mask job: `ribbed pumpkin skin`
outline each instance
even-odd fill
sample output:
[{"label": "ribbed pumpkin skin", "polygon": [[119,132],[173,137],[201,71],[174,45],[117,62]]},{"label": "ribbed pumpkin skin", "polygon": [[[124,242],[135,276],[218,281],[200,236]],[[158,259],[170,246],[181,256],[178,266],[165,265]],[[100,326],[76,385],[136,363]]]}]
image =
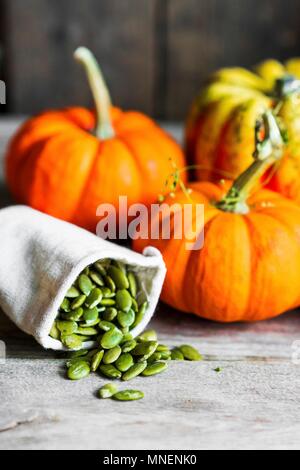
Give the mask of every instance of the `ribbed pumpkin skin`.
[{"label": "ribbed pumpkin skin", "polygon": [[118,196],[128,196],[128,203],[143,203],[148,205],[156,201],[173,169],[170,159],[181,169],[185,166],[184,156],[178,144],[149,118],[138,112],[123,112],[117,108],[111,108],[111,118],[116,137],[102,141],[90,132],[95,126],[95,114],[83,108],[71,108],[66,110],[46,112],[27,121],[12,140],[6,155],[6,174],[8,186],[17,201],[59,218],[75,223],[90,230],[94,230],[99,219],[96,215],[96,209],[100,203],[109,203],[118,207]]},{"label": "ribbed pumpkin skin", "polygon": [[[221,70],[212,76],[211,80],[195,101],[193,105],[187,121],[186,134],[186,144],[189,163],[199,165],[196,175],[198,181],[216,181],[223,177],[233,179],[248,167],[252,160],[252,156],[255,146],[255,140],[253,130],[256,121],[266,109],[274,107],[275,103],[274,99],[269,96],[274,87],[276,79],[291,73],[295,78],[300,79],[300,59],[291,59],[284,65],[272,60],[263,63],[257,67],[257,74],[238,68],[230,68]],[[289,141],[286,154],[276,172],[272,171],[271,178],[267,177],[267,187],[280,193],[300,203],[300,94],[286,96],[279,115],[288,133]]]},{"label": "ribbed pumpkin skin", "polygon": [[[191,184],[193,203],[205,203],[205,240],[203,249],[198,251],[186,251],[185,240],[138,240],[134,242],[134,249],[141,252],[145,246],[150,244],[161,250],[168,269],[162,297],[166,303],[179,310],[219,322],[252,321],[263,320],[277,316],[290,309],[300,305],[300,206],[274,192],[267,190],[261,190],[249,200],[251,211],[246,215],[241,215],[223,212],[215,208],[209,201],[219,201],[225,194],[228,187],[209,183],[202,182]],[[180,191],[174,199],[167,199],[168,204],[187,204],[186,196]]]}]

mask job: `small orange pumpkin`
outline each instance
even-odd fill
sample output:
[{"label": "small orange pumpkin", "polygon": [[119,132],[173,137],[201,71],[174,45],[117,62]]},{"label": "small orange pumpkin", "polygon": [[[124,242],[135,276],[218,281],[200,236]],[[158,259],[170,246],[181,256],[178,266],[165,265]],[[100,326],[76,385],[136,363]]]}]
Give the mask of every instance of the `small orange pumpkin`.
[{"label": "small orange pumpkin", "polygon": [[217,181],[220,177],[235,178],[249,166],[255,146],[253,130],[256,121],[266,109],[271,109],[275,111],[285,130],[288,138],[285,154],[275,171],[271,170],[268,180],[268,187],[300,203],[300,58],[288,60],[285,65],[273,60],[268,60],[259,65],[256,70],[257,74],[241,68],[228,68],[220,70],[214,74],[194,102],[188,117],[186,131],[186,142],[189,163],[197,166],[196,173],[197,180],[204,181]]},{"label": "small orange pumpkin", "polygon": [[82,226],[90,230],[94,230],[99,219],[96,216],[96,208],[102,203],[112,204],[118,209],[118,196],[128,196],[128,204],[143,203],[147,206],[156,200],[173,168],[172,163],[181,168],[185,167],[184,155],[178,144],[152,120],[141,113],[132,111],[126,112],[111,106],[110,96],[97,63],[90,51],[80,47],[75,53],[75,57],[86,69],[96,104],[96,114],[84,108],[75,108],[46,112],[27,121],[12,140],[6,155],[6,175],[9,188],[18,202],[27,204],[46,213]]},{"label": "small orange pumpkin", "polygon": [[[268,167],[276,161],[282,150],[278,131],[276,136],[275,120],[268,113],[263,119],[275,131],[272,152],[264,157],[262,153],[268,149],[268,145],[262,145],[253,164],[230,186],[228,182],[219,183],[201,182],[190,184],[192,205],[204,204],[204,228],[204,247],[197,251],[187,251],[185,239],[174,239],[174,221],[170,240],[152,240],[152,244],[161,251],[168,269],[162,297],[165,302],[177,309],[198,315],[207,319],[223,322],[263,320],[277,316],[288,310],[300,305],[300,206],[276,193],[268,190],[259,190],[249,197],[258,180]],[[153,224],[161,224],[169,214],[169,207],[177,203],[181,207],[188,202],[184,191],[180,190],[172,197],[166,199],[160,220],[156,220]],[[136,240],[133,247],[139,252],[150,242],[146,240]],[[269,136],[268,131],[264,139],[264,144],[268,144]]]}]

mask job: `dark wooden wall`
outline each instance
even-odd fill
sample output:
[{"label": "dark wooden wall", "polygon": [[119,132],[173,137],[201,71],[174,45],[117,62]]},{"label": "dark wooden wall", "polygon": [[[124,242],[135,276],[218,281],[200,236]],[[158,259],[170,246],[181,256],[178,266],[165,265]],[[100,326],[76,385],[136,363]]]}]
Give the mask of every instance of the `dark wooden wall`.
[{"label": "dark wooden wall", "polygon": [[183,119],[193,97],[209,73],[220,66],[239,64],[245,66],[250,66],[266,57],[272,56],[281,59],[300,54],[300,0],[0,0],[1,9],[0,26],[0,41],[5,50],[4,64],[0,66],[0,77],[7,81],[8,97],[7,112],[24,113],[34,113],[48,107],[91,103],[89,92],[81,69],[73,62],[72,52],[79,45],[85,45],[93,49],[101,64],[110,87],[114,102],[126,108],[137,108],[159,118],[172,119]]}]

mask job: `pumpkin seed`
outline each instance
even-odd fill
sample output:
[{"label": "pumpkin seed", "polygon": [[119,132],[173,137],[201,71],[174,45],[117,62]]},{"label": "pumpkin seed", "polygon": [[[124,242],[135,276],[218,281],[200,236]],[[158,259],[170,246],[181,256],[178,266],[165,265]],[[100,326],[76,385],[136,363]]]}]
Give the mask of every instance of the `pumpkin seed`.
[{"label": "pumpkin seed", "polygon": [[55,321],[52,326],[51,330],[49,334],[53,339],[59,340],[61,335],[61,333],[59,329],[58,330],[57,325]]},{"label": "pumpkin seed", "polygon": [[98,350],[94,355],[91,362],[91,370],[94,372],[96,372],[100,365],[102,361],[104,354],[104,350]]},{"label": "pumpkin seed", "polygon": [[160,357],[163,360],[171,360],[171,351],[161,351],[160,353],[159,351]]},{"label": "pumpkin seed", "polygon": [[103,363],[106,364],[111,364],[117,361],[117,360],[120,356],[122,352],[122,351],[119,345],[118,345],[113,348],[106,351],[103,357]]},{"label": "pumpkin seed", "polygon": [[179,349],[183,355],[186,360],[195,361],[199,361],[203,359],[203,358],[199,352],[198,351],[198,350],[193,347],[189,345],[181,345],[179,348]]},{"label": "pumpkin seed", "polygon": [[80,326],[82,328],[88,328],[93,327],[98,325],[100,320],[98,319],[97,319],[93,321],[89,321],[85,323],[81,323]]},{"label": "pumpkin seed", "polygon": [[163,358],[161,358],[161,353],[157,352],[153,353],[147,360],[148,364],[153,364],[151,363],[159,361]]},{"label": "pumpkin seed", "polygon": [[142,373],[143,376],[147,377],[151,376],[156,375],[163,372],[167,369],[168,365],[167,363],[163,362],[154,362],[146,367],[146,368]]},{"label": "pumpkin seed", "polygon": [[138,312],[139,309],[138,304],[135,298],[132,297],[132,308],[135,313],[139,313]]},{"label": "pumpkin seed", "polygon": [[97,285],[101,287],[104,287],[105,285],[103,278],[100,274],[94,271],[90,271],[89,274],[89,276],[93,282]]},{"label": "pumpkin seed", "polygon": [[101,305],[107,307],[112,307],[116,304],[115,300],[114,300],[110,298],[106,298],[101,301]]},{"label": "pumpkin seed", "polygon": [[86,296],[84,295],[80,295],[72,302],[71,307],[72,310],[76,310],[84,304],[86,300]]},{"label": "pumpkin seed", "polygon": [[99,390],[99,397],[102,399],[106,399],[111,397],[116,394],[118,390],[116,386],[116,385],[110,383],[105,385]]},{"label": "pumpkin seed", "polygon": [[76,363],[69,368],[68,371],[68,378],[71,380],[80,380],[87,377],[90,373],[90,367],[88,363],[83,361]]},{"label": "pumpkin seed", "polygon": [[132,355],[129,353],[124,353],[123,354],[122,353],[116,361],[115,364],[116,368],[122,372],[125,372],[133,366],[134,362]]},{"label": "pumpkin seed", "polygon": [[72,299],[72,298],[76,298],[81,295],[80,294],[79,290],[74,286],[72,286],[67,292],[65,296],[66,297]]},{"label": "pumpkin seed", "polygon": [[70,349],[81,349],[82,347],[83,338],[74,334],[72,335],[61,335],[61,341],[64,346]]},{"label": "pumpkin seed", "polygon": [[108,272],[109,276],[113,281],[116,287],[121,290],[124,289],[128,289],[130,285],[127,277],[125,273],[121,269],[113,265],[109,267]]},{"label": "pumpkin seed", "polygon": [[85,304],[89,309],[91,309],[97,306],[101,301],[103,297],[102,290],[98,288],[94,288],[86,299]]},{"label": "pumpkin seed", "polygon": [[128,279],[129,286],[129,290],[133,298],[135,299],[137,295],[137,281],[134,273],[133,272],[129,272],[127,277]]},{"label": "pumpkin seed", "polygon": [[157,332],[156,334],[155,330],[147,330],[142,333],[142,334],[138,336],[137,340],[140,341],[146,342],[149,341],[157,341]]},{"label": "pumpkin seed", "polygon": [[139,325],[142,321],[145,315],[146,311],[148,307],[148,303],[147,301],[142,304],[142,305],[139,309],[138,313],[136,314],[136,318],[134,324],[133,323],[133,328],[134,328]]},{"label": "pumpkin seed", "polygon": [[116,295],[116,300],[117,308],[126,312],[130,310],[132,305],[132,299],[128,291],[124,289],[123,290],[119,290]]},{"label": "pumpkin seed", "polygon": [[163,344],[158,344],[157,351],[158,352],[162,352],[169,351],[169,347]]},{"label": "pumpkin seed", "polygon": [[122,374],[116,367],[111,364],[101,364],[99,368],[99,369],[103,375],[109,378],[114,379],[120,379],[122,375]]},{"label": "pumpkin seed", "polygon": [[135,314],[133,310],[131,308],[128,312],[120,311],[118,313],[117,318],[120,325],[120,326],[124,328],[132,326],[135,320]]},{"label": "pumpkin seed", "polygon": [[108,331],[104,334],[101,340],[101,346],[105,349],[111,349],[120,344],[121,340],[122,342],[123,335],[121,331],[115,327],[115,328]]},{"label": "pumpkin seed", "polygon": [[95,322],[95,320],[98,320],[99,316],[98,311],[96,307],[93,308],[84,310],[83,317],[83,318],[87,325],[90,322]]},{"label": "pumpkin seed", "polygon": [[118,392],[112,396],[113,399],[119,401],[130,401],[139,400],[143,398],[144,398],[144,393],[138,390],[124,390],[119,392]]},{"label": "pumpkin seed", "polygon": [[90,352],[86,349],[82,349],[78,351],[74,351],[70,353],[69,354],[69,358],[75,358],[82,357],[88,354]]},{"label": "pumpkin seed", "polygon": [[66,363],[66,367],[69,368],[74,365],[79,363],[84,362],[89,364],[89,361],[84,357],[78,357],[76,358],[68,359]]},{"label": "pumpkin seed", "polygon": [[128,341],[123,344],[122,345],[122,351],[125,353],[132,351],[136,347],[137,343],[135,340],[130,340]]},{"label": "pumpkin seed", "polygon": [[60,307],[61,310],[65,312],[70,312],[71,308],[70,306],[70,302],[68,298],[65,297]]},{"label": "pumpkin seed", "polygon": [[116,286],[113,280],[110,276],[106,276],[105,279],[106,286],[110,289],[110,291],[114,293],[115,291],[116,293]]},{"label": "pumpkin seed", "polygon": [[175,348],[171,352],[171,359],[174,360],[182,360],[180,361],[184,360],[184,356],[180,350]]},{"label": "pumpkin seed", "polygon": [[98,330],[92,327],[78,327],[76,334],[83,335],[87,337],[91,336],[96,335],[98,334]]},{"label": "pumpkin seed", "polygon": [[77,332],[78,328],[78,326],[76,322],[72,321],[57,321],[56,324],[57,328],[61,333],[63,335],[72,335],[72,334]]},{"label": "pumpkin seed", "polygon": [[85,274],[81,274],[78,279],[78,285],[81,291],[84,295],[89,296],[94,286],[89,277]]},{"label": "pumpkin seed", "polygon": [[82,316],[84,311],[83,308],[79,307],[78,309],[63,314],[63,317],[65,320],[74,321],[76,322],[80,320]]},{"label": "pumpkin seed", "polygon": [[103,320],[111,322],[112,321],[117,317],[118,313],[118,311],[114,308],[107,308],[103,314]]},{"label": "pumpkin seed", "polygon": [[110,263],[119,269],[125,274],[127,273],[127,271],[126,267],[124,263],[118,260],[112,260],[112,263]]},{"label": "pumpkin seed", "polygon": [[103,264],[100,262],[95,262],[93,266],[100,275],[105,276],[106,276],[106,269],[104,263]]},{"label": "pumpkin seed", "polygon": [[126,371],[122,376],[122,380],[124,381],[128,381],[138,376],[145,370],[147,366],[147,362],[145,361],[143,361],[135,364]]},{"label": "pumpkin seed", "polygon": [[102,290],[103,297],[104,299],[108,298],[112,298],[115,297],[115,293],[111,291],[112,290],[107,287],[103,287]]},{"label": "pumpkin seed", "polygon": [[102,320],[98,325],[98,327],[102,330],[106,332],[112,329],[116,328],[116,326],[115,324],[108,321]]},{"label": "pumpkin seed", "polygon": [[142,356],[146,359],[148,358],[156,351],[158,344],[156,341],[146,341],[148,342],[144,342],[138,343],[134,350],[132,352],[133,355],[138,356]]}]

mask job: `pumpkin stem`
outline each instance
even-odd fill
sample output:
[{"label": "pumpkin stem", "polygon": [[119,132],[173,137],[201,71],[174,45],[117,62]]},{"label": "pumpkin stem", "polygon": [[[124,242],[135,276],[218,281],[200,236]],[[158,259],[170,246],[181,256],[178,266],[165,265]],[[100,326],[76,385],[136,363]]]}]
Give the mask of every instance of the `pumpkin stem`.
[{"label": "pumpkin stem", "polygon": [[115,137],[115,133],[112,125],[110,116],[111,98],[102,73],[99,65],[95,57],[90,50],[84,47],[80,47],[74,52],[74,57],[85,69],[93,96],[95,104],[97,118],[96,127],[94,131],[96,136],[105,140]]},{"label": "pumpkin stem", "polygon": [[226,196],[219,202],[215,205],[220,209],[227,212],[246,214],[250,211],[247,200],[252,193],[260,179],[271,166],[283,157],[283,150],[285,143],[276,119],[271,111],[266,111],[262,117],[261,121],[258,122],[255,130],[256,142],[256,149],[254,153],[254,161],[249,168],[236,179]]}]

